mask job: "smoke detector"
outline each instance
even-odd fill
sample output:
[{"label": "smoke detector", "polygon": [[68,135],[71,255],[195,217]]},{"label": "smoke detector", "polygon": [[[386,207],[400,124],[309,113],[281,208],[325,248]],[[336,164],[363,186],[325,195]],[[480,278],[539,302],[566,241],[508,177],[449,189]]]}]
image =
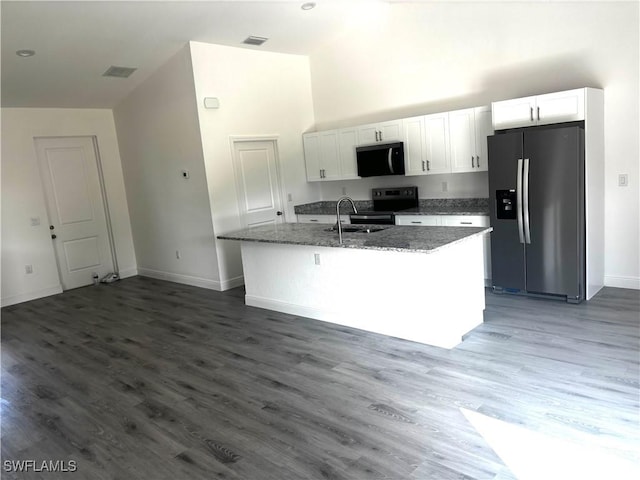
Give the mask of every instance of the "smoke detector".
[{"label": "smoke detector", "polygon": [[255,36],[248,36],[243,42],[244,44],[260,46],[261,45],[268,40],[268,38]]},{"label": "smoke detector", "polygon": [[126,67],[116,66],[110,66],[103,74],[103,76],[108,77],[127,78],[137,70],[137,68]]}]

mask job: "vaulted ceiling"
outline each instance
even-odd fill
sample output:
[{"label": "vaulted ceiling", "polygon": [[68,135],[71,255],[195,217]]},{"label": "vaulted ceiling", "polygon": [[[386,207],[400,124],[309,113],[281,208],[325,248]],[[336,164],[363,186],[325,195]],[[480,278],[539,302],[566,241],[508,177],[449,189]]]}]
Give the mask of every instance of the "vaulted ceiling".
[{"label": "vaulted ceiling", "polygon": [[[190,40],[284,53],[309,55],[324,43],[339,35],[373,9],[384,8],[389,1],[377,0],[315,0],[316,7],[308,11],[301,8],[305,0],[266,1],[66,1],[0,1],[1,28],[1,103],[3,107],[113,108],[132,90]],[[112,65],[138,68],[128,79],[105,77],[103,73]],[[267,37],[268,41],[259,47],[244,45],[243,40],[250,35]],[[17,50],[34,50],[36,55],[29,57],[16,56]]]}]

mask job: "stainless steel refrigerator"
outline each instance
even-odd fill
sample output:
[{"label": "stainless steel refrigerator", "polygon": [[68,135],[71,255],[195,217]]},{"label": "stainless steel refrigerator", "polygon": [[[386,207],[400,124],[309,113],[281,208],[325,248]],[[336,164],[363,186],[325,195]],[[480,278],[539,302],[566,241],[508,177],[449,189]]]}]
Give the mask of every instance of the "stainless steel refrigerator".
[{"label": "stainless steel refrigerator", "polygon": [[494,291],[516,293],[550,295],[577,303],[585,299],[585,185],[584,124],[580,123],[500,131],[488,138],[489,171],[491,239],[492,283]]}]

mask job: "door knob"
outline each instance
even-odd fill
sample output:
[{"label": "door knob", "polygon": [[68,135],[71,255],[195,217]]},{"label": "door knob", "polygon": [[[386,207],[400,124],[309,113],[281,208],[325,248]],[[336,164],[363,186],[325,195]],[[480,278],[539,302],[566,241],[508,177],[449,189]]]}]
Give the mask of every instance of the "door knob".
[{"label": "door knob", "polygon": [[56,239],[57,237],[57,235],[56,234],[52,234],[51,237],[52,239]]},{"label": "door knob", "polygon": [[276,212],[278,216],[282,216],[283,214],[283,212],[282,211],[278,211]]}]

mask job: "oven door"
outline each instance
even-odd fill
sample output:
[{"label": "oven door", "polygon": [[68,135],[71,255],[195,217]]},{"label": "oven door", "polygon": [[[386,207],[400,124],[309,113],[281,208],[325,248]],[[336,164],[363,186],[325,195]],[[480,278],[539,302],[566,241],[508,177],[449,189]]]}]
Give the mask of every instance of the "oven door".
[{"label": "oven door", "polygon": [[385,212],[364,212],[366,213],[350,214],[350,220],[351,224],[362,224],[385,225],[391,225],[395,224],[395,217],[393,213]]}]

